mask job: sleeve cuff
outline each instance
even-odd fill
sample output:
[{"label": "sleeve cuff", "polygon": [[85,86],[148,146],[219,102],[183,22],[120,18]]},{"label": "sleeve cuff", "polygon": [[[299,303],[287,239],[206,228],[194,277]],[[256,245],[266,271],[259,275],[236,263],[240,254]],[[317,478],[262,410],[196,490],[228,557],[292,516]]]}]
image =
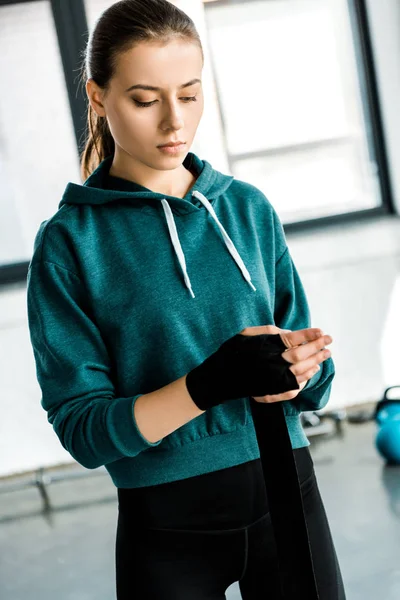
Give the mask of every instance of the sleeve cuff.
[{"label": "sleeve cuff", "polygon": [[163,441],[163,438],[157,442],[153,443],[149,441],[144,437],[139,429],[134,416],[134,405],[136,400],[144,394],[139,394],[132,397],[123,398],[119,398],[112,411],[112,423],[114,431],[114,436],[115,442],[118,448],[125,456],[132,457],[149,448],[157,446]]}]

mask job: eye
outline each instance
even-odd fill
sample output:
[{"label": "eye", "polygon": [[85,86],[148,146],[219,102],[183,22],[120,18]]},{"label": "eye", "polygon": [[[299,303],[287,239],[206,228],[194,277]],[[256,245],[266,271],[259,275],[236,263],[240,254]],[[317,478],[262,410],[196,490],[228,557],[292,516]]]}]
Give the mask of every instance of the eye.
[{"label": "eye", "polygon": [[[137,100],[133,99],[134,103],[139,107],[149,107],[156,103],[158,101],[157,100],[150,102],[141,102]],[[180,99],[186,103],[190,102],[194,101],[193,102],[197,101],[197,97],[195,96],[191,97],[184,97]]]},{"label": "eye", "polygon": [[157,100],[150,102],[141,102],[134,99],[133,100],[137,106],[144,107],[148,107],[157,102]]}]

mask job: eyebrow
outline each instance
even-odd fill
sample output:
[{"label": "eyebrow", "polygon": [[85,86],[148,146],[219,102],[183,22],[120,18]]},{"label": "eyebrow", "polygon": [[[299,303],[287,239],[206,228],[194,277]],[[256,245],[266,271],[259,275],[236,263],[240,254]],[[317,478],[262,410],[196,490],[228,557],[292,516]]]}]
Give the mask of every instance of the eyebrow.
[{"label": "eyebrow", "polygon": [[[153,91],[161,91],[161,88],[148,85],[137,84],[132,86],[124,91],[128,92],[134,89],[141,89]],[[180,89],[182,89],[190,86],[196,83],[201,83],[201,79],[196,78],[180,86]]]}]

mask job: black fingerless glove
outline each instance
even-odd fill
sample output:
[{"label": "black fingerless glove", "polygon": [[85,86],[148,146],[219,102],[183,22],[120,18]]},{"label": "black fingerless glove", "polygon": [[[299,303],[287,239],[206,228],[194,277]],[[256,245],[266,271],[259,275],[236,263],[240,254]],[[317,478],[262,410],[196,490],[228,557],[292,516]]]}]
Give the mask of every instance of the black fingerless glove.
[{"label": "black fingerless glove", "polygon": [[296,377],[290,370],[291,364],[282,357],[282,353],[287,349],[279,334],[264,334],[252,336],[236,334],[221,345],[216,352],[211,355],[202,363],[189,372],[186,377],[186,386],[193,401],[202,411],[229,400],[250,396],[259,396],[279,394],[299,388]]}]

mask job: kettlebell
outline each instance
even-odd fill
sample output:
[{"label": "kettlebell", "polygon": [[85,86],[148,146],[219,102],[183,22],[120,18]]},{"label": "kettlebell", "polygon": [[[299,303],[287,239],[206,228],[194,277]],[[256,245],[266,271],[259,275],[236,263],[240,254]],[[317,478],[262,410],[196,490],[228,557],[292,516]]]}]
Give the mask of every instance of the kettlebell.
[{"label": "kettlebell", "polygon": [[[376,435],[375,444],[377,450],[382,457],[386,460],[387,464],[400,465],[400,386],[390,386],[385,391],[382,399],[377,403],[374,418],[379,428]],[[392,391],[397,389],[397,393]]]}]

